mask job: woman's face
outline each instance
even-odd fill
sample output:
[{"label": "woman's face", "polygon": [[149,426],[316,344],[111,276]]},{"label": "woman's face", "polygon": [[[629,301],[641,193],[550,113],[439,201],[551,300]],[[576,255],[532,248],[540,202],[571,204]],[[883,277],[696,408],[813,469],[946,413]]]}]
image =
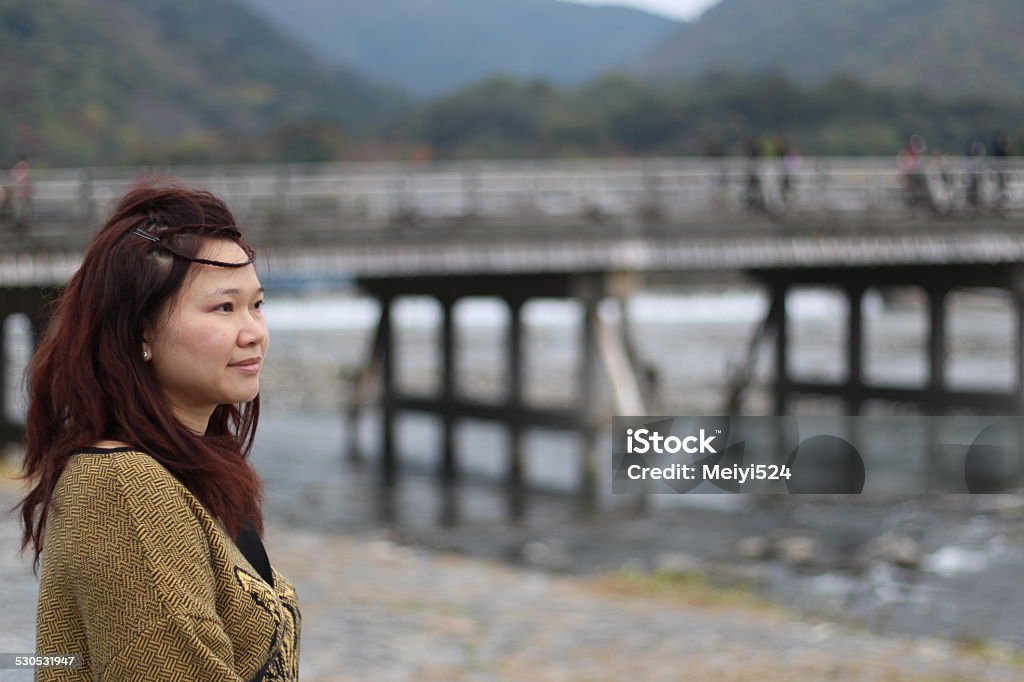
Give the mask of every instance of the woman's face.
[{"label": "woman's face", "polygon": [[[147,352],[157,379],[168,398],[176,417],[193,432],[204,433],[213,410],[220,404],[245,403],[255,398],[259,390],[259,377],[269,341],[268,332],[262,314],[263,291],[253,265],[231,268],[193,264],[188,278],[174,300],[160,311],[155,322],[145,328],[143,350]],[[197,255],[201,258],[226,262],[243,262],[249,258],[240,246],[228,240],[208,240]]]}]

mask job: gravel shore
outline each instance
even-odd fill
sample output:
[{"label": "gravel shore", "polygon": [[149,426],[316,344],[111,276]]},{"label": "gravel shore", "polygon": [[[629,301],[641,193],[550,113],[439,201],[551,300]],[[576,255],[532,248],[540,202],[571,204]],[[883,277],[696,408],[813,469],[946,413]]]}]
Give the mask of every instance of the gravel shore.
[{"label": "gravel shore", "polygon": [[[390,680],[790,680],[1020,680],[1024,666],[1015,650],[974,649],[941,640],[882,636],[821,621],[810,621],[751,599],[717,599],[683,590],[646,589],[617,577],[584,578],[552,574],[399,545],[379,533],[347,535],[295,528],[271,521],[265,542],[273,562],[297,587],[303,610],[301,666],[303,681]],[[27,652],[32,649],[36,584],[27,559],[16,555],[19,533],[17,520],[9,515],[0,522],[0,568],[5,576],[0,589],[0,651]],[[17,500],[18,487],[4,479],[0,483],[0,505],[6,510]],[[0,671],[0,680],[29,680],[28,671]]]}]

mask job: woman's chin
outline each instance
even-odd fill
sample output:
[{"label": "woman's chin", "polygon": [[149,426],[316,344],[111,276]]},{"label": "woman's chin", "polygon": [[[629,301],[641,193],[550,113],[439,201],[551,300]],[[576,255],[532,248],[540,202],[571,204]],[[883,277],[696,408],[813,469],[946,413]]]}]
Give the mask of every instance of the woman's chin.
[{"label": "woman's chin", "polygon": [[227,402],[234,404],[243,404],[253,401],[259,394],[258,380],[254,388],[241,389],[233,392],[230,398]]}]

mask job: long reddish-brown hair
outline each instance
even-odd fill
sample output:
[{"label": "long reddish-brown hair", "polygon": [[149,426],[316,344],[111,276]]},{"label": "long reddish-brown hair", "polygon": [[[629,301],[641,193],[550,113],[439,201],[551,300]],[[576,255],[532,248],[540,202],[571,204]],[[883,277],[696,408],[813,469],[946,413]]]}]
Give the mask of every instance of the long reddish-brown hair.
[{"label": "long reddish-brown hair", "polygon": [[[38,566],[52,493],[71,455],[102,440],[122,441],[140,449],[162,465],[236,536],[250,521],[262,533],[261,484],[248,459],[259,415],[259,397],[242,405],[220,405],[214,410],[205,435],[194,434],[176,419],[150,365],[142,360],[143,326],[174,300],[195,264],[188,258],[196,257],[205,240],[230,239],[251,253],[238,232],[232,215],[225,203],[208,192],[178,187],[144,187],[130,190],[88,246],[82,264],[61,293],[48,326],[26,372],[29,400],[26,424],[26,450],[23,476],[34,484],[20,504],[23,527],[22,549],[33,543]],[[157,244],[132,232],[137,229],[161,237]]]}]

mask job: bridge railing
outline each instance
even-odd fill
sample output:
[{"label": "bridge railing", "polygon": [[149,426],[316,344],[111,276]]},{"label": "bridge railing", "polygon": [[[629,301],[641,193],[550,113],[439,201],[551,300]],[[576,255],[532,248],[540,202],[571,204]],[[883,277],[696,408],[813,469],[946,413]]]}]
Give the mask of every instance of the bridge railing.
[{"label": "bridge railing", "polygon": [[386,229],[393,226],[531,226],[641,223],[684,226],[729,223],[731,216],[754,214],[785,220],[828,217],[827,224],[946,215],[968,217],[1024,217],[1024,158],[970,157],[929,157],[902,169],[896,158],[815,158],[793,159],[696,158],[408,163],[363,163],[48,169],[33,171],[31,199],[12,207],[20,191],[6,179],[8,203],[0,213],[0,220],[16,234],[90,233],[131,185],[172,177],[223,196],[241,220],[258,229],[284,233],[286,228],[340,232]]}]

